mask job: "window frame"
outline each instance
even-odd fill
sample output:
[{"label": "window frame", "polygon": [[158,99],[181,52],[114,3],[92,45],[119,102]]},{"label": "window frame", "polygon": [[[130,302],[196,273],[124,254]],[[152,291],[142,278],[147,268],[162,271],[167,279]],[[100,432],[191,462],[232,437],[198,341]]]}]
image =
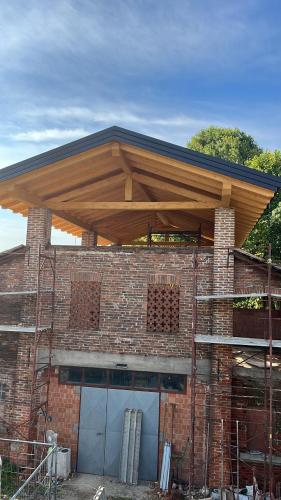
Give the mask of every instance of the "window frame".
[{"label": "window frame", "polygon": [[[152,372],[150,371],[148,372],[136,370],[128,370],[112,369],[96,367],[91,367],[59,366],[59,385],[70,385],[90,387],[103,388],[115,389],[120,390],[125,390],[152,392],[166,393],[177,394],[187,394],[187,375],[185,374],[174,373]],[[93,384],[85,382],[85,369],[89,368],[106,371],[106,384]],[[183,377],[183,381],[184,387],[183,391],[173,390],[166,390],[161,387],[162,383],[162,377],[166,377],[168,376],[179,376]],[[111,384],[110,375],[111,372],[115,372],[117,371],[129,372],[132,373],[132,384],[129,386],[120,386]],[[145,373],[150,374],[157,375],[157,387],[140,387],[135,385],[135,377],[136,373]],[[63,381],[62,378],[62,373],[64,369],[70,369],[73,368],[80,368],[82,371],[81,382]]]}]

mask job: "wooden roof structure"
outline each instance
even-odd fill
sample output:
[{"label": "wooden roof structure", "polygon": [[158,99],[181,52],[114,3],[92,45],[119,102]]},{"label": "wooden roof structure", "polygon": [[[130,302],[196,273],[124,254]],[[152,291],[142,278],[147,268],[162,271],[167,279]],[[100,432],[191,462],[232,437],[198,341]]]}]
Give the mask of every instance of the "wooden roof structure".
[{"label": "wooden roof structure", "polygon": [[28,208],[32,206],[49,207],[53,214],[53,225],[57,228],[78,236],[85,230],[95,231],[102,237],[113,243],[130,243],[136,238],[146,234],[148,225],[161,230],[184,230],[197,231],[200,225],[203,238],[210,244],[213,238],[214,212],[215,207],[234,207],[236,212],[236,245],[240,246],[261,215],[274,194],[281,186],[281,178],[265,174],[250,168],[197,152],[118,127],[112,127],[0,170],[0,205],[24,216],[28,215]]}]

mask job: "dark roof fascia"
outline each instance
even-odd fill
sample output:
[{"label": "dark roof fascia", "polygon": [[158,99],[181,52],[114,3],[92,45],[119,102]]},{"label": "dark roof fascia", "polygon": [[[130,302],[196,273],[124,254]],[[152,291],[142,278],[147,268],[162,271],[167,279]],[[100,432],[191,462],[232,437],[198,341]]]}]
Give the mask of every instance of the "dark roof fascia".
[{"label": "dark roof fascia", "polygon": [[26,246],[24,245],[18,245],[20,246],[13,247],[10,249],[0,252],[0,261],[6,260],[10,258],[20,256],[24,256],[26,251]]},{"label": "dark roof fascia", "polygon": [[[234,248],[234,256],[244,261],[252,261],[256,262],[257,266],[258,267],[262,270],[267,271],[267,261],[264,259],[238,248]],[[272,269],[277,272],[281,274],[281,266],[273,263],[272,265]]]},{"label": "dark roof fascia", "polygon": [[205,169],[271,190],[276,192],[281,186],[281,177],[272,176],[248,167],[198,152],[170,143],[119,127],[113,126],[80,139],[9,166],[0,170],[0,181],[7,180],[53,163],[59,161],[113,141],[125,143],[173,159]]}]

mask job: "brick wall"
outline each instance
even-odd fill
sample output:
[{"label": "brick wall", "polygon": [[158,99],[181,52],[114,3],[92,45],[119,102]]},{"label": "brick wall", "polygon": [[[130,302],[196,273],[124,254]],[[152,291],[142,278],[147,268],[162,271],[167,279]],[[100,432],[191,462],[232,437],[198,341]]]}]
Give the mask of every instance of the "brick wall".
[{"label": "brick wall", "polygon": [[[191,342],[193,249],[117,248],[111,247],[101,248],[57,247],[57,254],[55,327],[53,347],[59,349],[164,356],[191,357]],[[214,424],[211,430],[212,440],[210,477],[213,485],[217,486],[221,479],[221,419],[224,419],[225,457],[229,448],[229,410],[231,399],[231,377],[230,366],[232,358],[232,348],[217,346],[212,348],[200,347],[197,351],[198,356],[205,357],[212,355],[212,369],[211,420]],[[233,245],[234,214],[231,209],[217,209],[216,214],[216,224],[214,253],[211,248],[198,250],[198,295],[233,291],[233,257],[228,251],[228,247]],[[149,281],[165,280],[165,276],[172,276],[180,286],[180,311],[179,332],[175,334],[147,333],[147,292]],[[69,328],[69,318],[71,291],[71,277],[74,273],[99,276],[101,285],[100,329],[93,331]],[[14,285],[19,287],[21,282],[29,288],[36,283],[39,244],[47,245],[50,234],[50,212],[44,209],[31,209],[27,237],[30,252],[25,261],[24,279],[21,265],[11,264],[12,276],[18,276]],[[54,428],[61,434],[64,445],[74,447],[77,440],[78,407],[80,398],[76,388],[64,385],[66,398],[53,373],[50,413],[54,413]],[[29,408],[28,391],[30,387],[30,368],[29,359],[33,336],[20,334],[17,347],[16,377],[18,381],[13,395],[17,404],[13,417],[18,422],[27,420]],[[217,333],[232,334],[232,301],[214,302],[198,302],[197,317],[197,333]],[[185,415],[190,409],[190,393],[186,395],[167,395],[168,417],[170,424],[172,404],[176,404],[175,425],[175,450],[182,454],[184,442],[188,439],[190,415]],[[202,477],[199,473],[202,469],[206,428],[200,424],[206,417],[199,413],[205,411],[203,403],[197,405],[195,437],[196,454],[195,461],[196,477]],[[266,283],[267,276],[252,266],[237,260],[235,279],[239,288],[250,282]],[[198,399],[204,402],[206,388],[201,386],[196,389]],[[4,281],[6,276],[8,281],[9,267],[0,266]],[[184,457],[181,466],[187,475],[188,460]],[[224,482],[228,483],[228,470],[226,466]],[[161,411],[160,422],[163,431],[163,407]],[[47,270],[45,278],[46,284],[51,278]],[[70,427],[65,431],[66,420]]]},{"label": "brick wall", "polygon": [[[22,289],[23,285],[24,254],[24,249],[17,255],[11,255],[1,260],[0,258],[0,291],[18,291]],[[19,296],[0,296],[0,324],[16,324],[20,321],[23,299]]]},{"label": "brick wall", "polygon": [[80,387],[66,384],[59,384],[58,372],[55,368],[52,372],[49,393],[49,400],[48,411],[52,418],[51,422],[49,424],[49,428],[58,433],[58,441],[60,446],[71,448],[72,467],[75,471],[77,460],[78,435],[80,412]]},{"label": "brick wall", "polygon": [[[192,289],[192,251],[159,251],[152,249],[94,249],[90,251],[83,251],[77,247],[70,249],[58,249],[57,254],[55,331],[54,348],[75,349],[116,353],[161,355],[182,357],[190,355],[191,343],[191,311]],[[180,305],[179,334],[155,333],[147,332],[147,294],[149,281],[152,275],[174,275],[180,282]],[[86,274],[97,273],[101,279],[100,322],[98,331],[85,331],[69,329],[69,317],[71,297],[71,276],[77,272]],[[212,283],[212,254],[208,251],[202,251],[199,255],[200,269],[200,280],[199,289],[206,291],[211,289]],[[211,329],[211,312],[209,304],[203,302],[199,305],[198,324],[198,332],[205,333]]]},{"label": "brick wall", "polygon": [[[210,433],[211,437],[209,485],[216,487],[221,484],[230,484],[230,473],[231,469],[230,454],[231,405],[231,382],[232,350],[231,346],[213,345],[211,349],[212,362],[211,367],[211,393],[210,398],[211,406],[210,410],[211,422]],[[214,294],[231,294],[234,290],[234,258],[232,250],[235,242],[235,213],[233,209],[227,208],[217,208],[215,212],[213,287]],[[218,300],[213,302],[213,334],[231,336],[233,332],[233,312],[231,300]]]},{"label": "brick wall", "polygon": [[82,234],[81,241],[81,245],[87,247],[92,247],[96,245],[97,243],[97,234],[93,232],[89,231],[84,231]]},{"label": "brick wall", "polygon": [[[172,441],[173,458],[172,465],[173,474],[182,478],[187,479],[189,474],[189,453],[190,413],[190,386],[188,383],[186,394],[162,393],[160,397],[159,436],[159,475],[161,470],[163,446],[165,441]],[[75,470],[77,462],[78,440],[78,434],[80,411],[80,387],[66,384],[59,384],[57,371],[54,369],[52,375],[49,396],[49,413],[52,417],[49,427],[53,430],[58,433],[58,441],[60,445],[71,448],[72,452],[72,468]],[[196,384],[196,412],[195,445],[196,454],[194,463],[196,484],[202,484],[206,457],[205,455],[206,443],[206,396],[208,392],[207,386],[203,384]]]},{"label": "brick wall", "polygon": [[[172,444],[172,463],[171,465],[172,475],[188,481],[190,472],[190,439],[191,409],[190,403],[191,393],[190,381],[189,380],[186,394],[161,393],[160,401],[159,468],[159,474],[160,476],[162,461],[162,454],[165,441],[170,441]],[[194,445],[195,452],[194,461],[194,485],[199,486],[203,484],[204,480],[204,473],[207,460],[206,452],[207,446],[207,415],[208,410],[206,405],[209,389],[207,385],[197,383],[195,390],[196,394],[195,411],[195,422]]]}]

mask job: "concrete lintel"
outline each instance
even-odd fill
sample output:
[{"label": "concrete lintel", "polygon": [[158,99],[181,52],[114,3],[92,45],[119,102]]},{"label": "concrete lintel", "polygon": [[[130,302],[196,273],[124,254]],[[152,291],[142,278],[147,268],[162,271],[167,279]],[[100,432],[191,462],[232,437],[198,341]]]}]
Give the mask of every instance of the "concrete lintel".
[{"label": "concrete lintel", "polygon": [[[54,349],[52,352],[52,366],[71,366],[92,367],[114,369],[122,369],[122,365],[126,368],[130,370],[153,372],[172,373],[191,375],[191,358],[185,358],[137,355],[125,354],[116,354],[101,352],[90,352]],[[197,379],[200,381],[208,382],[210,375],[210,359],[199,359],[197,362]],[[47,355],[47,349],[39,349],[38,358],[39,364]]]}]

